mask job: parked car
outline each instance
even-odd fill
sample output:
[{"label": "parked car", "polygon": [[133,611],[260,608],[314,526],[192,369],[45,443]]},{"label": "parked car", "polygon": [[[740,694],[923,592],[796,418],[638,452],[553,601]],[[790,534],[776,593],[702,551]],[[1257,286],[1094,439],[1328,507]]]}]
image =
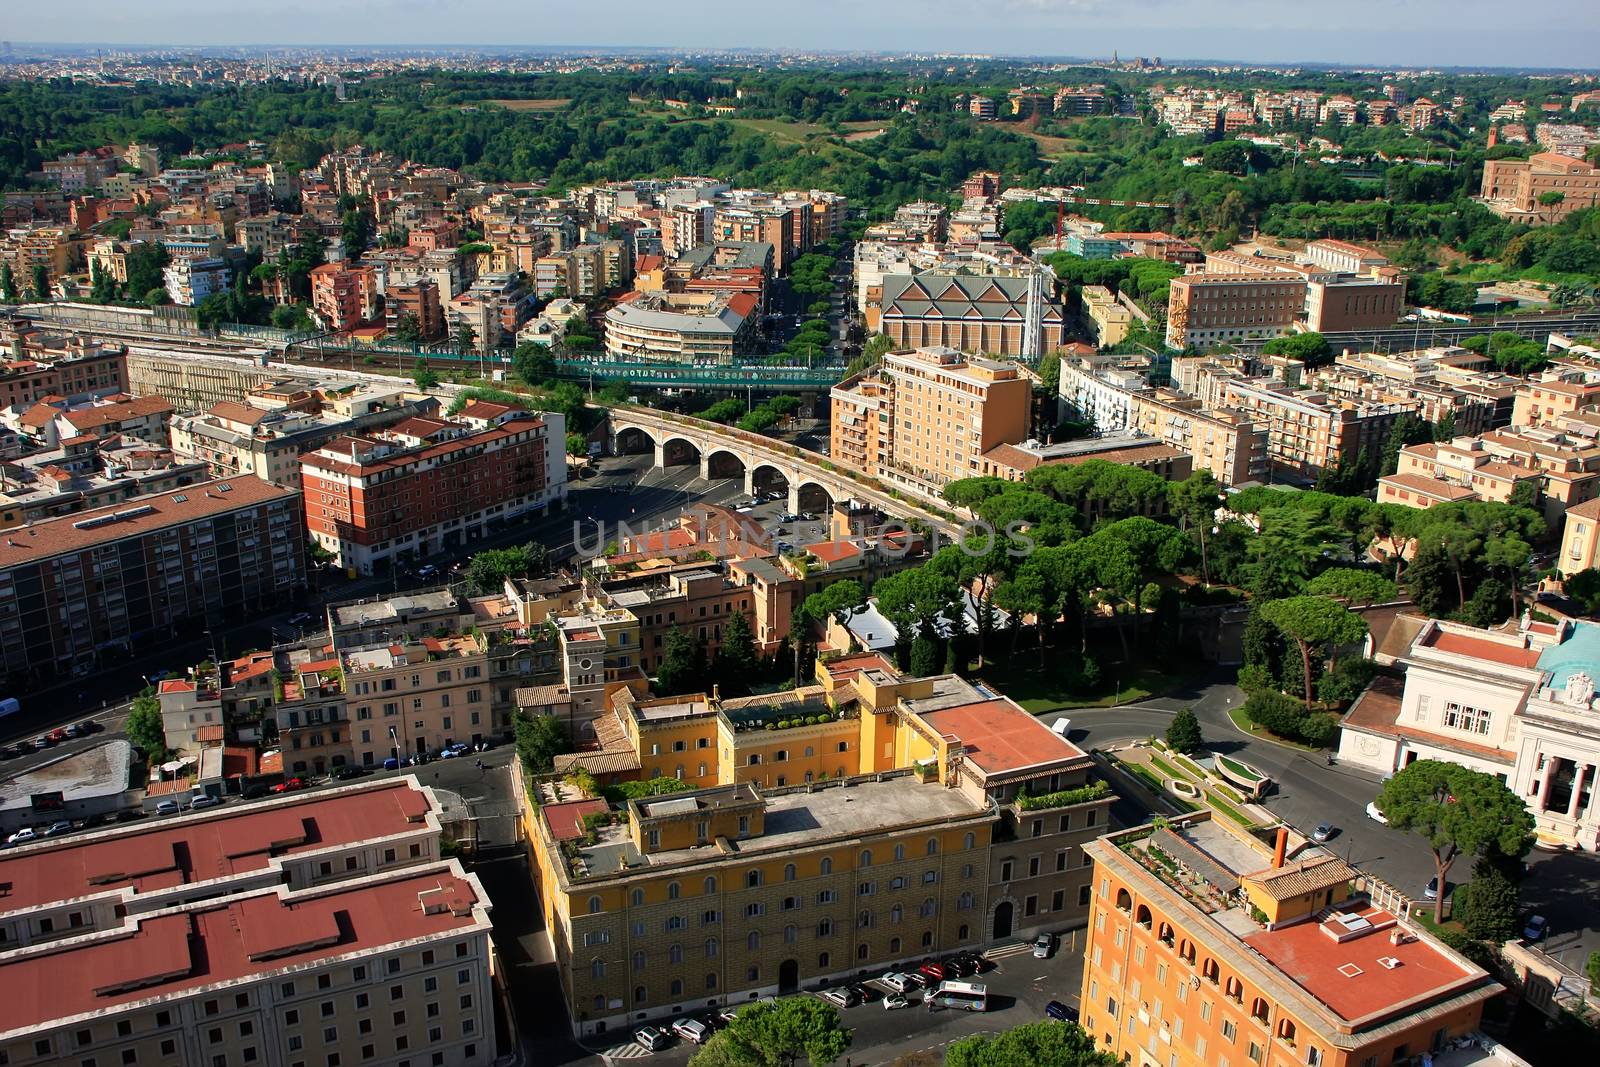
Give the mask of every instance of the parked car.
[{"label": "parked car", "polygon": [[269,795],[269,787],[264,783],[253,783],[242,790],[241,794],[241,798],[247,800],[258,799]]},{"label": "parked car", "polygon": [[1048,959],[1055,950],[1055,936],[1047,932],[1037,935],[1032,944],[1032,956],[1037,959]]},{"label": "parked car", "polygon": [[426,581],[431,580],[437,576],[439,572],[437,567],[431,564],[426,564],[416,569],[415,576],[418,580]]},{"label": "parked car", "polygon": [[911,976],[903,973],[890,971],[878,978],[880,983],[897,993],[904,993],[918,984]]},{"label": "parked car", "polygon": [[909,1007],[910,1002],[904,994],[898,992],[886,996],[883,1001],[883,1009],[890,1010]]},{"label": "parked car", "polygon": [[101,724],[91,719],[86,719],[77,724],[82,736],[87,736],[98,732],[103,728]]},{"label": "parked car", "polygon": [[1313,830],[1310,836],[1313,841],[1319,843],[1325,843],[1334,836],[1336,829],[1332,823],[1326,820],[1319,823]]},{"label": "parked car", "polygon": [[0,760],[8,760],[20,757],[24,751],[20,746],[14,745],[9,745],[5,746],[0,746]]},{"label": "parked car", "polygon": [[853,992],[857,998],[859,1003],[866,1003],[877,998],[879,994],[877,990],[867,985],[860,983],[852,983],[847,987]]},{"label": "parked car", "polygon": [[46,750],[56,742],[47,735],[36,738],[32,742],[32,747],[36,750]]},{"label": "parked car", "polygon": [[698,1045],[708,1040],[711,1035],[709,1028],[703,1023],[695,1019],[686,1018],[675,1021],[672,1026],[672,1032],[682,1039]]},{"label": "parked car", "polygon": [[1367,817],[1386,826],[1388,822],[1387,818],[1375,801],[1367,803],[1365,811]]},{"label": "parked car", "polygon": [[918,973],[936,982],[943,981],[946,976],[943,966],[935,960],[929,958],[922,961],[918,967]]},{"label": "parked car", "polygon": [[987,962],[981,954],[970,951],[963,951],[956,954],[956,958],[964,962],[970,966],[972,974],[980,974],[985,971]]},{"label": "parked car", "polygon": [[668,1045],[668,1038],[664,1030],[654,1026],[645,1026],[634,1032],[634,1041],[649,1052],[659,1051]]},{"label": "parked car", "polygon": [[74,827],[73,823],[69,820],[58,820],[50,825],[44,832],[43,836],[48,837],[55,837],[64,835],[73,831]]},{"label": "parked car", "polygon": [[1523,939],[1529,942],[1536,942],[1542,939],[1547,932],[1548,924],[1545,917],[1536,914],[1529,918],[1522,933]]},{"label": "parked car", "polygon": [[302,778],[296,777],[291,777],[282,782],[277,784],[272,787],[272,792],[280,794],[300,790],[306,788],[306,783]]},{"label": "parked car", "polygon": [[346,781],[362,777],[369,773],[367,769],[361,766],[353,764],[344,764],[334,769],[332,776],[335,780]]},{"label": "parked car", "polygon": [[1079,1018],[1079,1011],[1075,1008],[1058,1001],[1052,1000],[1046,1005],[1046,1014],[1048,1018],[1059,1021],[1076,1023]]},{"label": "parked car", "polygon": [[220,806],[223,802],[220,797],[207,793],[200,793],[193,796],[189,804],[190,810],[198,810],[215,806]]},{"label": "parked car", "polygon": [[182,813],[185,809],[181,802],[171,799],[158,802],[155,808],[155,813],[159,816],[172,816]]},{"label": "parked car", "polygon": [[730,1007],[722,1010],[717,1013],[716,1017],[719,1023],[725,1026],[732,1023],[737,1018],[737,1008]]},{"label": "parked car", "polygon": [[86,736],[86,731],[78,724],[72,724],[64,727],[64,732],[67,738],[76,738],[82,736]]},{"label": "parked car", "polygon": [[382,764],[383,770],[396,770],[402,765],[402,761],[394,757],[390,757],[385,759]]},{"label": "parked car", "polygon": [[860,1003],[860,999],[849,986],[826,989],[821,994],[822,998],[834,1004],[843,1010],[856,1006]]},{"label": "parked car", "polygon": [[289,625],[299,627],[308,625],[315,621],[315,616],[309,613],[299,613],[290,617],[287,621]]},{"label": "parked car", "polygon": [[1428,881],[1424,891],[1425,897],[1430,900],[1438,899],[1440,886],[1436,875]]},{"label": "parked car", "polygon": [[68,739],[70,735],[67,732],[65,728],[56,728],[47,735],[49,739],[52,743],[61,743]]},{"label": "parked car", "polygon": [[6,839],[7,845],[14,845],[29,842],[37,839],[39,835],[34,829],[25,827],[14,832]]}]

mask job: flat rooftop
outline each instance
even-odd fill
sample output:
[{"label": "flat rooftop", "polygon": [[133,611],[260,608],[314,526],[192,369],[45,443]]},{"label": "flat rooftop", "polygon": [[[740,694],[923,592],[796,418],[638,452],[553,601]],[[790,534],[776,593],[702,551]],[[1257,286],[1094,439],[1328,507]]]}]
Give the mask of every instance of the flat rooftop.
[{"label": "flat rooftop", "polygon": [[1354,1022],[1376,1015],[1393,1013],[1418,1000],[1434,1000],[1457,986],[1477,985],[1483,974],[1475,968],[1469,970],[1427,942],[1401,931],[1399,939],[1389,936],[1397,928],[1395,916],[1364,901],[1321,923],[1308,921],[1250,934],[1242,939],[1288,977],[1347,1021]]},{"label": "flat rooftop", "polygon": [[[30,807],[33,795],[60,791],[65,802],[122,793],[129,789],[133,755],[132,745],[124,740],[112,740],[84,749],[5,780],[4,796],[0,796],[0,810]],[[0,892],[0,911],[4,908],[5,895]]]},{"label": "flat rooftop", "polygon": [[456,611],[457,598],[445,587],[436,590],[417,592],[376,601],[338,605],[332,609],[335,627],[352,627],[395,622],[416,615]]},{"label": "flat rooftop", "polygon": [[1436,626],[1430,635],[1423,639],[1419,646],[1443,652],[1520,668],[1534,668],[1540,664],[1540,650],[1527,648],[1525,644],[1492,639],[1488,637],[1450,631]]},{"label": "flat rooftop", "polygon": [[996,699],[923,713],[921,717],[930,726],[942,734],[956,736],[963,743],[966,759],[988,775],[1000,775],[1031,767],[1064,761],[1086,760],[1088,756],[1081,749],[1047,727],[1036,718],[1008,700]]},{"label": "flat rooftop", "polygon": [[288,896],[270,890],[149,917],[130,917],[123,928],[10,953],[0,958],[0,984],[8,993],[0,1002],[0,1039],[153,997],[172,997],[204,986],[287,971],[327,959],[488,924],[480,910],[489,903],[455,863],[386,880],[365,880],[334,891],[312,890]]},{"label": "flat rooftop", "polygon": [[263,870],[277,857],[387,837],[417,829],[434,806],[410,777],[327,792],[220,808],[214,811],[69,838],[52,839],[0,853],[0,915],[114,890],[128,890],[137,895]]}]

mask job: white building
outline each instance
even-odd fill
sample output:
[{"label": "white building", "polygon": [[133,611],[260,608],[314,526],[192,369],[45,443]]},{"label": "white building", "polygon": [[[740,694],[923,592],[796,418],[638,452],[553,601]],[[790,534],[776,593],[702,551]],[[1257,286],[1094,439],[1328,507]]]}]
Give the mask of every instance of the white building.
[{"label": "white building", "polygon": [[1135,428],[1134,395],[1150,390],[1149,382],[1138,369],[1130,366],[1118,366],[1099,361],[1076,359],[1063,359],[1060,364],[1058,391],[1059,398],[1078,420],[1091,424],[1098,432],[1109,433]]},{"label": "white building", "polygon": [[1404,684],[1381,679],[1352,707],[1342,726],[1340,761],[1389,774],[1421,758],[1452,762],[1498,776],[1525,801],[1536,820],[1539,839],[1547,845],[1600,850],[1600,809],[1592,803],[1600,760],[1600,704],[1594,679],[1600,678],[1600,625],[1586,622],[1528,623],[1515,630],[1486,630],[1438,620],[1426,620],[1396,662],[1405,668]]},{"label": "white building", "polygon": [[166,290],[173,303],[180,306],[196,306],[210,296],[227,290],[230,283],[230,270],[226,261],[220,258],[200,257],[178,258],[164,269],[163,278]]}]

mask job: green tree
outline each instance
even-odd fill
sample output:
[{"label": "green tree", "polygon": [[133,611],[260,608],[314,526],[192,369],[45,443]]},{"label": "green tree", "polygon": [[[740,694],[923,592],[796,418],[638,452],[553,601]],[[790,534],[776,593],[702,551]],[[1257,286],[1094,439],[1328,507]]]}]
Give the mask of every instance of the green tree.
[{"label": "green tree", "polygon": [[1567,596],[1579,604],[1585,614],[1592,615],[1600,613],[1600,569],[1591,568],[1566,576],[1563,581],[1563,590]]},{"label": "green tree", "polygon": [[364,210],[351,209],[345,212],[342,218],[341,231],[341,239],[347,261],[354,262],[370,246],[373,229],[372,216]]},{"label": "green tree", "polygon": [[440,381],[439,375],[429,368],[425,360],[419,358],[414,364],[412,371],[412,379],[417,388],[425,392],[430,391],[437,387]]},{"label": "green tree", "polygon": [[784,997],[776,1002],[750,1004],[741,1008],[734,1020],[716,1037],[728,1039],[719,1045],[714,1037],[689,1062],[697,1067],[791,1067],[803,1057],[810,1067],[823,1067],[841,1057],[850,1046],[851,1034],[841,1026],[840,1010],[818,997]]},{"label": "green tree", "polygon": [[16,303],[20,300],[16,278],[10,263],[0,264],[0,298],[9,303]]},{"label": "green tree", "polygon": [[1600,952],[1590,952],[1585,964],[1585,973],[1590,982],[1592,994],[1600,995]]},{"label": "green tree", "polygon": [[1456,892],[1454,902],[1455,916],[1470,937],[1496,944],[1504,943],[1518,934],[1519,890],[1517,883],[1505,872],[1502,865],[1486,857],[1475,863],[1473,880]]},{"label": "green tree", "polygon": [[454,345],[457,355],[465,355],[472,351],[477,342],[476,330],[468,323],[463,321],[457,327],[453,335]]},{"label": "green tree", "polygon": [[1111,1053],[1097,1050],[1094,1037],[1076,1024],[1051,1021],[1040,1021],[1021,1025],[995,1035],[977,1035],[957,1040],[947,1046],[944,1056],[944,1067],[1116,1067],[1117,1059]]},{"label": "green tree", "polygon": [[467,579],[479,594],[498,592],[508,578],[539,577],[549,572],[550,556],[547,547],[538,541],[505,548],[485,549],[474,554],[469,561],[466,573]]},{"label": "green tree", "polygon": [[151,762],[157,762],[166,752],[164,725],[159,701],[153,689],[147,689],[134,699],[124,726],[124,732],[137,748],[141,750]]},{"label": "green tree", "polygon": [[573,751],[573,745],[565,725],[560,718],[549,715],[528,716],[519,712],[514,718],[514,729],[516,749],[525,766],[533,773],[546,773],[553,769],[553,760],[555,756]]},{"label": "green tree", "polygon": [[399,318],[395,330],[395,339],[400,343],[412,346],[420,344],[423,339],[421,327],[416,315],[407,312]]},{"label": "green tree", "polygon": [[1338,598],[1352,605],[1362,606],[1391,601],[1399,592],[1393,582],[1374,571],[1357,568],[1338,567],[1322,572],[1306,584],[1306,591],[1311,594]]},{"label": "green tree", "polygon": [[1427,759],[1415,761],[1385,782],[1376,802],[1393,828],[1417,832],[1427,843],[1434,857],[1439,897],[1438,918],[1446,917],[1446,889],[1449,870],[1461,855],[1485,856],[1492,851],[1506,857],[1523,857],[1532,846],[1534,822],[1522,799],[1494,776],[1451,763]]},{"label": "green tree", "polygon": [[665,636],[663,657],[656,674],[657,687],[664,694],[676,694],[690,691],[698,685],[702,685],[707,673],[707,662],[705,642],[674,625]]},{"label": "green tree", "polygon": [[1219,484],[1209,470],[1201,469],[1182,482],[1171,483],[1168,490],[1170,511],[1180,520],[1184,529],[1197,540],[1200,551],[1203,583],[1209,587],[1211,581],[1208,550],[1208,536],[1216,521],[1217,510],[1223,503]]},{"label": "green tree", "polygon": [[586,456],[588,451],[588,438],[586,434],[576,432],[572,432],[565,435],[565,445],[566,453],[571,456]]},{"label": "green tree", "polygon": [[1168,745],[1178,752],[1191,753],[1199,749],[1203,743],[1203,739],[1198,719],[1192,708],[1183,708],[1175,714],[1165,733],[1165,738]]},{"label": "green tree", "polygon": [[938,642],[925,634],[919,632],[912,640],[910,650],[909,669],[912,676],[919,677],[929,677],[940,673],[943,659]]},{"label": "green tree", "polygon": [[1324,596],[1297,596],[1263,604],[1261,610],[1263,617],[1296,642],[1300,649],[1304,674],[1304,699],[1309,712],[1313,697],[1312,650],[1350,643],[1362,637],[1369,630],[1365,621],[1338,602]]},{"label": "green tree", "polygon": [[555,379],[557,370],[556,362],[548,346],[535,342],[523,342],[516,347],[512,354],[512,365],[514,373],[527,384],[537,387]]},{"label": "green tree", "polygon": [[48,268],[41,264],[37,264],[32,269],[32,294],[35,299],[41,301],[48,300],[50,296],[50,278]]},{"label": "green tree", "polygon": [[1301,361],[1308,370],[1333,362],[1334,354],[1322,334],[1315,332],[1306,332],[1272,339],[1263,345],[1262,352],[1268,355],[1281,355]]},{"label": "green tree", "polygon": [[753,634],[746,616],[741,612],[734,612],[724,627],[721,646],[714,664],[714,673],[723,694],[736,696],[747,694],[760,669],[760,661],[755,648]]}]

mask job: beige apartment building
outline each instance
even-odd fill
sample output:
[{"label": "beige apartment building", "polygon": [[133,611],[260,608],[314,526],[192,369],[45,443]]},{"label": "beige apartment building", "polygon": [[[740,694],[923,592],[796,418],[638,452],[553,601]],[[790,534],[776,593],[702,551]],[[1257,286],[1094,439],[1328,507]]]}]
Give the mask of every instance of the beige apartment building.
[{"label": "beige apartment building", "polygon": [[493,970],[487,895],[476,878],[439,854],[441,808],[431,792],[409,777],[207,811],[176,820],[45,841],[8,851],[0,867],[13,892],[0,901],[0,978],[8,994],[0,1008],[0,1061],[19,1067],[49,1064],[163,1064],[210,1067],[220,1063],[320,1067],[329,1064],[478,1066],[494,1058]]},{"label": "beige apartment building", "polygon": [[1081,923],[1089,903],[1090,873],[1082,848],[1104,829],[1114,794],[1088,779],[1089,757],[1010,701],[976,689],[959,677],[904,678],[876,653],[819,660],[816,685],[773,697],[722,700],[700,693],[617,703],[618,725],[605,731],[641,772],[680,777],[695,790],[627,804],[625,814],[597,798],[547,800],[526,819],[543,903],[576,1033],[587,1036],[633,1025],[642,1018],[739,1003],[824,980],[878,973],[900,962]]},{"label": "beige apartment building", "polygon": [[1215,343],[1280,336],[1287,333],[1304,311],[1306,280],[1295,274],[1229,273],[1225,274],[1191,274],[1171,280],[1166,341],[1169,348],[1203,348]]},{"label": "beige apartment building", "polygon": [[1569,575],[1600,565],[1600,497],[1572,507],[1566,511],[1558,564],[1562,574]]},{"label": "beige apartment building", "polygon": [[1364,448],[1370,457],[1379,454],[1395,419],[1407,409],[1400,405],[1337,400],[1325,394],[1298,389],[1288,382],[1263,379],[1230,379],[1222,383],[1223,406],[1237,411],[1241,417],[1266,428],[1268,462],[1273,472],[1303,481],[1313,481],[1325,469],[1336,467],[1342,458],[1354,462]]},{"label": "beige apartment building", "polygon": [[1554,224],[1575,211],[1600,204],[1600,169],[1582,160],[1552,152],[1533,154],[1528,160],[1501,159],[1485,161],[1480,196],[1485,205],[1499,216],[1533,224]]},{"label": "beige apartment building", "polygon": [[1112,347],[1126,339],[1132,323],[1132,314],[1130,310],[1118,302],[1106,286],[1084,285],[1081,292],[1085,313],[1095,333],[1095,343],[1101,347]]},{"label": "beige apartment building", "polygon": [[1600,490],[1600,446],[1593,437],[1562,432],[1549,427],[1494,429],[1476,437],[1459,437],[1449,442],[1420,444],[1401,449],[1396,474],[1380,480],[1378,500],[1420,508],[1451,500],[1474,499],[1507,502],[1519,484],[1532,481],[1538,489],[1538,501],[1548,520],[1553,526],[1569,508],[1593,499]]},{"label": "beige apartment building", "polygon": [[1583,367],[1559,366],[1544,371],[1537,380],[1524,382],[1518,386],[1513,404],[1511,424],[1517,427],[1554,426],[1559,420],[1580,410],[1600,406],[1600,378],[1592,380]]},{"label": "beige apartment building", "polygon": [[860,467],[866,473],[927,493],[936,493],[948,482],[980,473],[983,454],[1000,444],[1021,442],[1027,438],[1033,387],[1016,365],[964,355],[950,348],[932,347],[885,353],[882,372],[842,383],[830,394],[835,414],[833,435],[844,450],[833,454],[839,462],[867,462],[876,454],[876,465]]},{"label": "beige apartment building", "polygon": [[833,461],[861,471],[875,471],[892,455],[894,392],[893,385],[869,371],[838,383],[830,391],[831,414],[830,437],[830,454]]}]

